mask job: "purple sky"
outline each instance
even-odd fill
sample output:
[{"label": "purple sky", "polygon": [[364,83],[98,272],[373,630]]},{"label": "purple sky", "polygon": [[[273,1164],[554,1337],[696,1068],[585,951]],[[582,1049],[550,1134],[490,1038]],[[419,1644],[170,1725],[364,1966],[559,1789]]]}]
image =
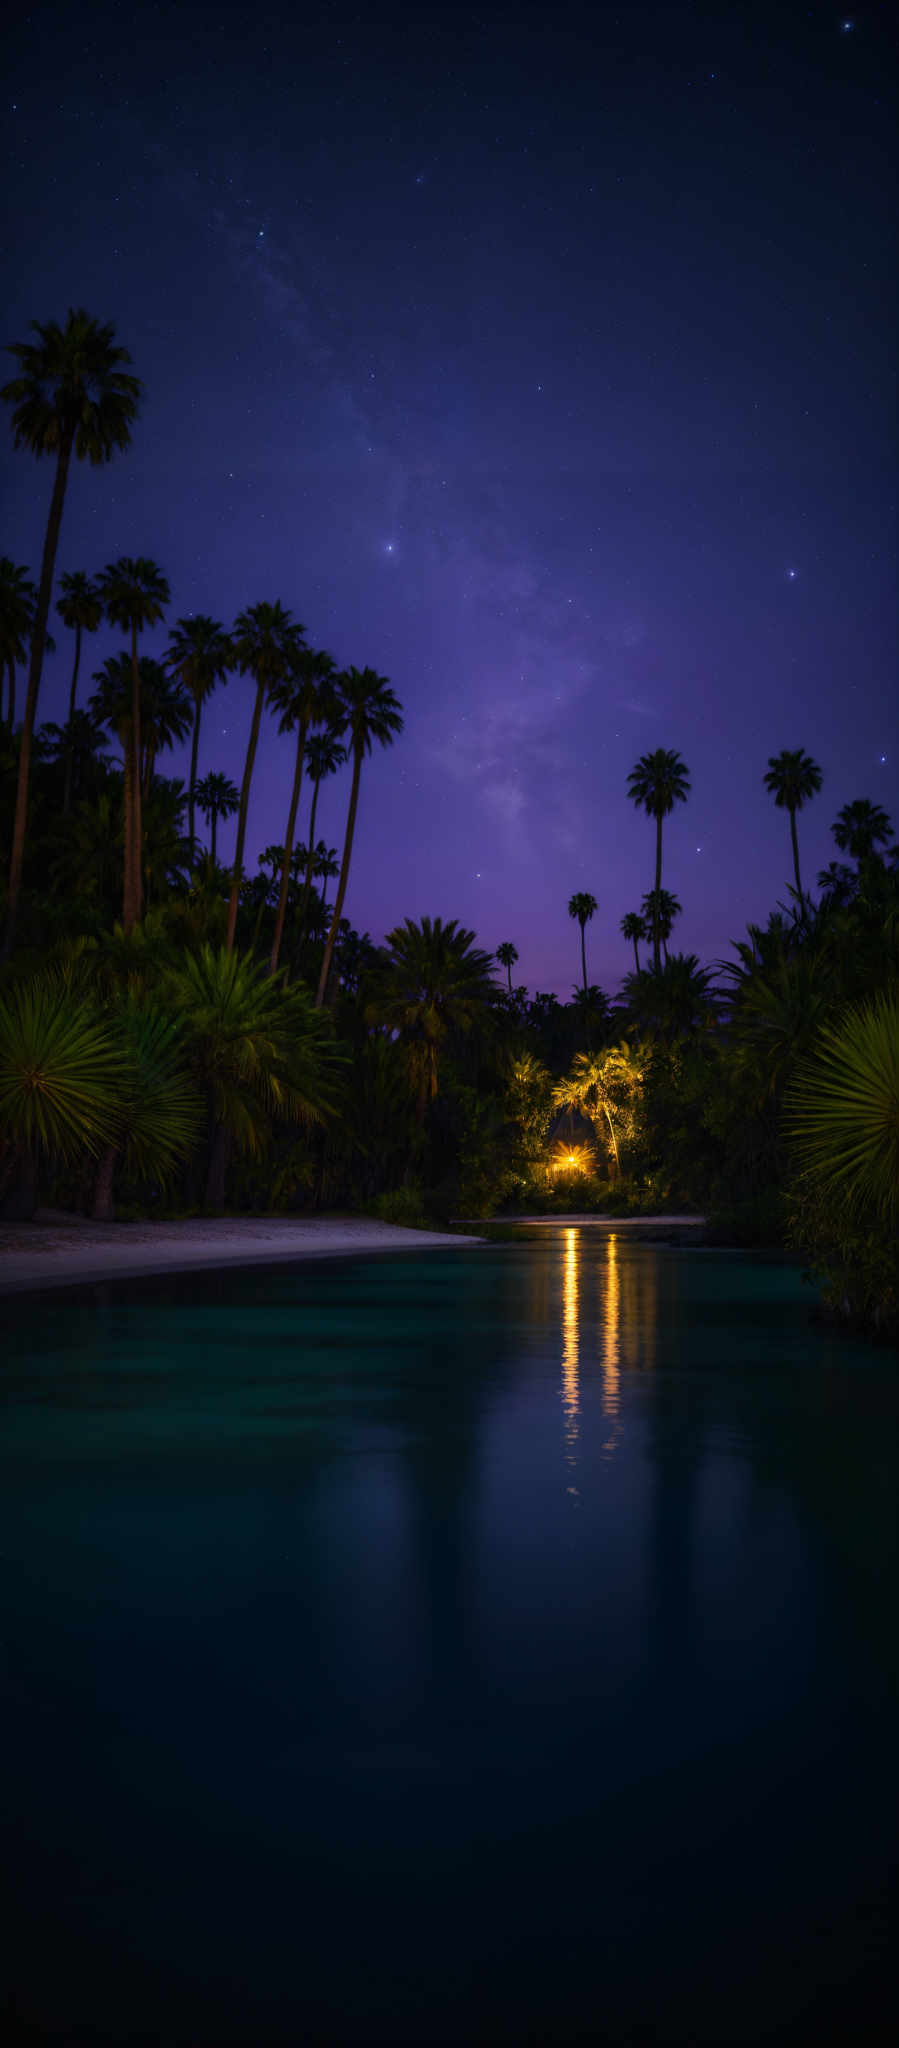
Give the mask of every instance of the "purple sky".
[{"label": "purple sky", "polygon": [[[406,735],[366,770],[346,913],[376,939],[405,915],[458,916],[489,947],[513,938],[523,981],[566,994],[580,969],[567,896],[588,888],[601,906],[587,936],[590,975],[613,991],[631,958],[617,926],[653,881],[653,826],[626,801],[626,773],[645,749],[677,747],[692,770],[692,800],[667,823],[664,879],[685,905],[675,942],[712,960],[783,895],[790,875],[788,826],[761,786],[768,754],[802,744],[823,766],[824,790],[799,823],[805,877],[836,854],[828,827],[843,802],[865,794],[885,804],[898,827],[893,336],[895,66],[885,7],[846,17],[828,6],[379,8],[36,6],[7,40],[6,338],[77,303],[115,324],[148,390],[130,454],[73,479],[57,568],[95,570],[121,552],[152,555],[171,578],[173,617],[204,610],[228,622],[245,603],[279,597],[336,658],[388,674],[406,710]],[[52,472],[2,442],[2,550],[37,570]],[[249,857],[284,834],[292,751],[270,724],[260,747],[250,815]],[[240,775],[251,707],[248,684],[236,678],[208,706],[201,766]],[[42,686],[41,717],[62,717],[71,659],[62,628]],[[340,847],[348,783],[338,777],[321,801],[321,831]],[[86,646],[85,677],[120,641],[106,632]],[[159,765],[183,773],[183,751]]]}]

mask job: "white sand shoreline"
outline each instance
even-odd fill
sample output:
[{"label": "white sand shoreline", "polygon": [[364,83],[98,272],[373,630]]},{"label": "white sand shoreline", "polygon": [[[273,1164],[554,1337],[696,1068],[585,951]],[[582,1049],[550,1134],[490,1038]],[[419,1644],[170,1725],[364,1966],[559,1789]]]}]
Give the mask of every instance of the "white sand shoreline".
[{"label": "white sand shoreline", "polygon": [[105,1281],[362,1254],[464,1247],[484,1243],[478,1236],[409,1229],[366,1218],[221,1218],[165,1223],[105,1224],[41,1214],[32,1223],[0,1224],[0,1296]]}]

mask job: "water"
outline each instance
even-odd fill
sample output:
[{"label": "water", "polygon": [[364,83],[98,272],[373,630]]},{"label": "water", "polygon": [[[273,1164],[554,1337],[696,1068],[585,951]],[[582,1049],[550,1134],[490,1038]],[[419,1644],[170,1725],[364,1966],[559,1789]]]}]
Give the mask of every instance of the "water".
[{"label": "water", "polygon": [[559,1229],[536,1244],[120,1285],[4,1307],[12,1335],[0,1381],[0,1586],[8,1998],[23,2038],[734,2041],[887,2038],[887,1899],[896,1823],[897,1360],[809,1326],[809,1300],[792,1268],[747,1255],[676,1250]]}]

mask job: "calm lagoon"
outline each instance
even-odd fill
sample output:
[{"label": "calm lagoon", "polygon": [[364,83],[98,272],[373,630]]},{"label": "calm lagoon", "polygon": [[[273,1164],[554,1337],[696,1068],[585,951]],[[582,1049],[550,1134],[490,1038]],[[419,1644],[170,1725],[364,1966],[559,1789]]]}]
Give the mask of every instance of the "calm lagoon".
[{"label": "calm lagoon", "polygon": [[797,1270],[754,1255],[667,1248],[560,1228],[533,1244],[170,1278],[6,1302],[0,1492],[6,1986],[24,2037],[78,2040],[877,2040],[890,2034],[887,1940],[897,1826],[897,1358],[814,1328]]}]

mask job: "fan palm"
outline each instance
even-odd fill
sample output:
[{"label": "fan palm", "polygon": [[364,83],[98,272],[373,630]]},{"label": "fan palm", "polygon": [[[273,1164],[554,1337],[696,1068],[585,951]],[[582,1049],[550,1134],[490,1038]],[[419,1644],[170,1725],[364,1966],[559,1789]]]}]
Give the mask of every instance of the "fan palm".
[{"label": "fan palm", "polygon": [[[654,886],[657,900],[662,886],[662,826],[664,817],[673,811],[675,803],[686,801],[691,786],[689,772],[679,753],[673,750],[658,749],[640,758],[628,778],[628,795],[634,804],[656,820],[656,866]],[[660,965],[660,934],[657,918],[652,927],[654,969],[658,972]]]},{"label": "fan palm", "polygon": [[224,773],[212,772],[197,783],[195,794],[197,804],[210,826],[211,834],[210,855],[214,867],[216,862],[217,824],[220,817],[227,819],[239,809],[239,795],[235,785]]},{"label": "fan palm", "polygon": [[423,1124],[427,1102],[438,1093],[438,1060],[441,1047],[450,1033],[469,1032],[488,1009],[495,989],[492,956],[474,946],[475,932],[460,927],[457,921],[425,918],[419,924],[410,919],[387,934],[382,964],[373,977],[366,1018],[396,1033],[405,1047],[417,1088],[417,1119]]},{"label": "fan palm", "polygon": [[585,949],[585,930],[587,922],[592,919],[598,906],[596,898],[588,892],[579,892],[572,895],[568,904],[568,914],[572,919],[576,919],[580,927],[582,966],[582,984],[585,992],[587,988],[587,975]]},{"label": "fan palm", "polygon": [[[192,715],[189,696],[175,684],[160,663],[149,657],[140,657],[138,664],[140,733],[139,750],[139,781],[143,806],[148,796],[157,755],[184,739],[190,727]],[[96,717],[116,731],[127,762],[132,749],[133,693],[132,663],[128,654],[110,657],[94,678],[98,686],[89,706]]]},{"label": "fan palm", "polygon": [[519,957],[518,951],[513,942],[503,942],[496,947],[496,960],[507,970],[508,991],[511,996],[512,991],[511,972],[513,965],[517,962]]},{"label": "fan palm", "polygon": [[892,836],[892,822],[882,807],[864,798],[844,805],[831,829],[838,848],[849,853],[860,865],[872,858],[878,845],[885,844]]},{"label": "fan palm", "polygon": [[620,928],[624,938],[634,946],[635,966],[636,973],[641,973],[638,948],[639,942],[645,942],[648,934],[646,919],[638,913],[632,912],[626,914],[621,922]]},{"label": "fan palm", "polygon": [[163,664],[178,680],[193,701],[194,711],[188,791],[188,832],[192,862],[195,848],[195,810],[201,713],[204,704],[218,685],[224,681],[233,662],[233,649],[229,636],[219,622],[205,615],[193,615],[176,621]]},{"label": "fan palm", "polygon": [[371,753],[375,742],[386,749],[403,729],[402,708],[387,679],[368,667],[362,670],[352,667],[338,677],[338,696],[353,763],[351,787],[340,876],[331,924],[326,941],[316,997],[316,1007],[321,1007],[327,986],[334,946],[341,919],[348,880],[363,759]]},{"label": "fan palm", "polygon": [[336,664],[328,652],[297,648],[288,676],[272,688],[271,703],[280,714],[279,731],[296,731],[295,766],[283,850],[278,901],[270,964],[272,973],[277,969],[287,907],[294,839],[309,725],[327,723],[335,703],[332,679],[336,673]]},{"label": "fan palm", "polygon": [[[85,572],[77,571],[61,575],[60,583],[61,595],[55,608],[66,626],[75,631],[75,652],[69,699],[68,728],[72,733],[76,705],[76,697],[83,632],[95,633],[98,629],[103,616],[103,603],[99,585],[91,580]],[[72,744],[67,747],[63,804],[63,814],[67,815],[71,805],[72,761]]]},{"label": "fan palm", "polygon": [[123,924],[127,933],[140,921],[142,906],[141,749],[140,697],[141,688],[137,646],[139,632],[161,620],[170,595],[168,582],[158,565],[148,558],[121,557],[102,572],[99,581],[105,612],[110,621],[130,633],[132,703],[124,770],[125,818],[125,866],[123,900]]},{"label": "fan palm", "polygon": [[38,341],[15,344],[10,351],[18,360],[19,372],[0,392],[12,408],[12,426],[16,446],[25,446],[36,456],[51,455],[56,463],[33,626],[28,681],[19,757],[15,815],[11,849],[6,948],[11,945],[17,912],[26,829],[32,735],[34,731],[57,549],[71,457],[99,466],[111,460],[116,450],[128,447],[141,396],[141,383],[125,368],[132,360],[128,351],[114,343],[114,327],[96,322],[83,310],[70,310],[66,322],[31,323]]},{"label": "fan palm", "polygon": [[621,991],[632,1021],[642,1033],[655,1033],[668,1041],[689,1034],[713,1020],[715,1000],[710,972],[700,967],[697,955],[673,954],[656,970],[627,975]]},{"label": "fan palm", "polygon": [[878,1215],[888,1222],[899,1221],[899,999],[892,991],[846,1013],[836,1025],[825,1025],[811,1054],[801,1063],[787,1095],[787,1128],[792,1137],[802,1174],[826,1193],[844,1196],[851,1211]]},{"label": "fan palm", "polygon": [[659,936],[666,961],[668,957],[667,941],[670,937],[674,923],[682,910],[682,905],[675,894],[662,888],[657,892],[653,890],[646,893],[641,906],[645,922],[651,930],[657,923]]},{"label": "fan palm", "polygon": [[94,1156],[117,1137],[124,1084],[124,1060],[109,1028],[88,1002],[74,1002],[64,983],[48,976],[14,985],[0,1000],[0,1130],[18,1153],[21,1179],[10,1208],[19,1214],[33,1213],[37,1198],[37,1175],[40,1157],[53,1154],[69,1160],[82,1151]]},{"label": "fan palm", "polygon": [[207,1207],[222,1209],[230,1143],[257,1153],[272,1117],[308,1123],[323,1123],[337,1107],[343,1057],[333,1040],[328,1022],[316,1013],[303,987],[286,988],[280,976],[271,976],[259,964],[225,946],[215,950],[206,944],[195,955],[187,954],[170,978],[168,994],[172,1009],[183,1018],[188,1061],[198,1085],[206,1091],[213,1123],[206,1192]]},{"label": "fan palm", "polygon": [[11,558],[5,556],[0,559],[0,675],[5,672],[8,679],[8,699],[7,724],[13,730],[15,714],[15,670],[25,660],[35,612],[37,593],[26,568],[15,564]]},{"label": "fan palm", "polygon": [[128,994],[111,1014],[110,1024],[122,1052],[124,1070],[115,1139],[101,1153],[94,1189],[93,1215],[96,1220],[109,1220],[113,1213],[113,1180],[120,1159],[131,1173],[165,1183],[177,1163],[189,1152],[201,1124],[201,1099],[185,1068],[180,1021]]},{"label": "fan palm", "polygon": [[307,743],[308,772],[312,781],[312,801],[309,825],[308,852],[302,892],[297,921],[297,935],[300,940],[306,929],[309,901],[316,857],[315,831],[319,790],[322,781],[337,772],[347,758],[347,751],[340,742],[338,726],[332,721],[322,731],[313,733]]},{"label": "fan palm", "polygon": [[283,683],[291,671],[292,662],[302,643],[303,628],[292,620],[290,612],[277,602],[261,602],[244,610],[236,620],[232,638],[236,664],[241,674],[251,673],[256,686],[250,732],[238,808],[237,836],[228,913],[227,950],[233,950],[241,881],[249,797],[263,707],[271,691]]},{"label": "fan palm", "polygon": [[774,797],[777,807],[786,808],[789,814],[796,889],[801,904],[803,895],[800,874],[796,814],[822,787],[822,771],[816,762],[802,750],[783,750],[777,757],[769,757],[768,768],[764,778],[765,786]]}]

